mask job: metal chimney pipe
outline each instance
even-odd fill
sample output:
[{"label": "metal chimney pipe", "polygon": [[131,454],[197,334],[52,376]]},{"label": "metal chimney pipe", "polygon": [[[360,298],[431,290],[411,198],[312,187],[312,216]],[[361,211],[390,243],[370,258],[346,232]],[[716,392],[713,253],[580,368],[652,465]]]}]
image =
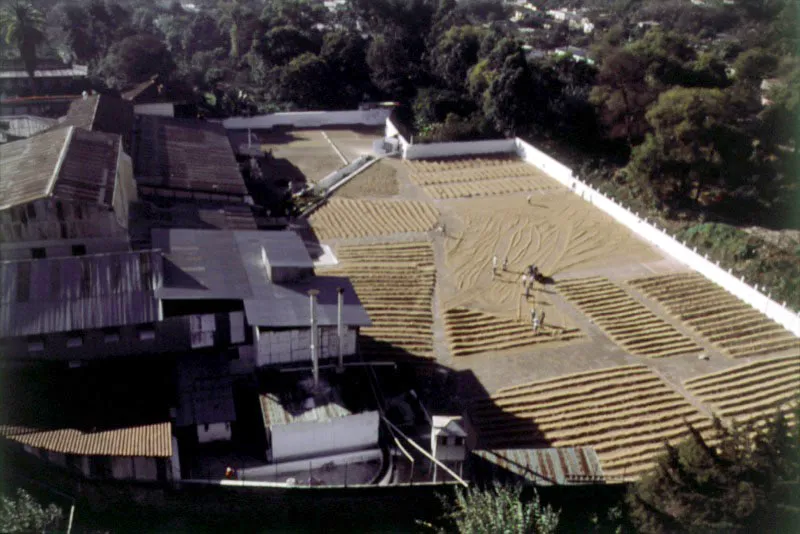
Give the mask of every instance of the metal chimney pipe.
[{"label": "metal chimney pipe", "polygon": [[343,314],[344,288],[338,286],[337,291],[338,295],[337,308],[337,331],[338,353],[338,368],[339,372],[342,372],[344,368],[343,361],[343,339],[344,335]]},{"label": "metal chimney pipe", "polygon": [[308,291],[310,299],[310,317],[311,339],[311,347],[310,345],[312,362],[314,387],[317,388],[319,383],[318,343],[317,318],[317,309],[316,309],[318,290],[313,289]]}]

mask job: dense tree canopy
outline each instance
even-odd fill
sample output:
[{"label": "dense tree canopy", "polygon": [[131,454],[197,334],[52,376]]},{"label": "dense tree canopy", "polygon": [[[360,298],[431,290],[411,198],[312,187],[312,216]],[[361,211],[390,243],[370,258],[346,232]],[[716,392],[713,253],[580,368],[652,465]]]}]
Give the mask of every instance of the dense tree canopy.
[{"label": "dense tree canopy", "polygon": [[631,517],[639,531],[645,534],[690,533],[748,533],[753,532],[776,533],[790,532],[800,524],[800,436],[797,425],[790,427],[785,416],[779,412],[761,429],[736,426],[730,429],[717,422],[712,435],[704,435],[692,428],[689,439],[677,446],[665,445],[666,453],[651,474],[642,478],[633,488],[628,497]]}]

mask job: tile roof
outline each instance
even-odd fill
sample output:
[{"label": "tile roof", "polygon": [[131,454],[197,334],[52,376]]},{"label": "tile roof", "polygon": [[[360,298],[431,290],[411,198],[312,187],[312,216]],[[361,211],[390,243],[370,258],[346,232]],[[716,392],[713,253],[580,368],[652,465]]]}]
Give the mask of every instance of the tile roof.
[{"label": "tile roof", "polygon": [[69,127],[44,133],[22,140],[0,146],[0,210],[23,204],[52,195],[65,200],[83,201],[110,206],[116,181],[117,164],[120,147],[120,136],[83,130],[78,128]]},{"label": "tile roof", "polygon": [[201,121],[139,115],[136,119],[134,142],[134,169],[138,184],[181,190],[246,196],[248,192],[225,130],[221,125]]},{"label": "tile roof", "polygon": [[159,251],[135,251],[81,256],[0,262],[0,338],[149,323],[159,319],[159,301],[155,294],[163,284],[162,259]]},{"label": "tile roof", "polygon": [[159,423],[134,427],[111,429],[104,431],[87,432],[71,428],[51,430],[40,430],[35,428],[0,426],[0,435],[24,445],[59,453],[82,455],[166,457],[171,456],[171,425],[169,421]]},{"label": "tile roof", "polygon": [[168,380],[137,362],[139,368],[106,366],[54,371],[7,371],[0,396],[0,436],[25,445],[63,454],[123,456],[169,457],[172,453],[172,434],[169,413],[171,402]]}]

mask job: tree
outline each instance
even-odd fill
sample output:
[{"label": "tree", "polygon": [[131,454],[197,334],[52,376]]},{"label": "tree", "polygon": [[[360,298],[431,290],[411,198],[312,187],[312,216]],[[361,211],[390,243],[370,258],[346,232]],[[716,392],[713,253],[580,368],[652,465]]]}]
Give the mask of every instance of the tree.
[{"label": "tree", "polygon": [[634,148],[628,170],[641,180],[648,180],[661,200],[681,202],[690,197],[696,202],[705,189],[712,186],[723,187],[730,193],[746,181],[750,173],[749,159],[753,152],[751,140],[737,129],[729,109],[727,96],[720,89],[701,89],[677,87],[663,93],[645,116],[654,133],[647,135],[645,142]]},{"label": "tree", "polygon": [[772,76],[778,66],[778,58],[773,54],[761,48],[755,48],[741,53],[736,59],[733,66],[737,80],[754,85],[759,85],[763,79]]},{"label": "tree", "polygon": [[520,49],[514,54],[506,58],[502,68],[493,80],[484,94],[483,103],[484,114],[494,125],[497,130],[507,135],[515,135],[525,131],[541,129],[551,117],[550,108],[551,100],[559,91],[554,79],[544,70],[530,67]]},{"label": "tree", "polygon": [[369,70],[366,59],[366,51],[368,43],[358,32],[346,30],[340,30],[325,34],[320,56],[328,64],[332,85],[338,88],[340,105],[350,108],[355,107],[361,100],[364,94],[368,94],[374,92],[369,77]]},{"label": "tree", "polygon": [[625,49],[619,49],[608,55],[601,65],[597,75],[597,85],[593,88],[590,98],[593,103],[601,108],[601,117],[612,138],[625,138],[631,147],[643,137],[648,128],[645,116],[646,108],[657,98],[657,92],[649,86],[645,77],[647,65],[641,57]]},{"label": "tree", "polygon": [[108,85],[120,89],[126,88],[136,83],[142,82],[155,75],[168,78],[175,69],[175,65],[165,45],[158,38],[147,35],[138,35],[125,38],[112,46],[108,54],[100,64],[100,72],[104,75]]},{"label": "tree", "polygon": [[26,491],[20,488],[15,499],[4,496],[0,499],[0,532],[7,533],[19,533],[42,532],[57,528],[62,516],[62,510],[52,503],[45,508],[40,504]]},{"label": "tree", "polygon": [[292,103],[303,109],[322,109],[329,108],[331,101],[336,93],[323,83],[309,83],[313,80],[321,81],[327,79],[328,67],[324,60],[314,54],[306,52],[291,60],[282,71],[280,78],[279,91],[280,98],[284,101]]},{"label": "tree", "polygon": [[316,54],[319,50],[318,45],[304,32],[292,26],[280,26],[268,30],[254,47],[254,51],[260,55],[268,65],[275,66],[287,65],[292,59],[309,52]]},{"label": "tree", "polygon": [[543,506],[540,502],[538,495],[535,490],[529,502],[522,502],[522,486],[509,487],[497,484],[485,489],[473,487],[467,489],[457,488],[453,500],[443,499],[445,511],[443,518],[449,527],[441,530],[441,532],[458,532],[462,534],[494,534],[498,533],[531,534],[550,534],[556,532],[560,513],[555,511],[549,506]]},{"label": "tree", "polygon": [[[704,434],[691,427],[689,438],[676,446],[665,444],[665,451],[654,470],[634,485],[627,496],[630,515],[639,532],[646,534],[664,534],[674,532],[703,533],[790,532],[800,519],[800,434],[797,426],[790,427],[784,414],[779,411],[761,427],[754,425],[725,427],[716,419],[713,430]],[[796,405],[795,417],[800,414]]]},{"label": "tree", "polygon": [[399,99],[408,97],[413,93],[418,77],[418,64],[413,61],[405,45],[405,41],[401,35],[395,33],[387,35],[380,35],[372,39],[368,47],[366,59],[370,74],[370,79],[375,86],[391,98]]},{"label": "tree", "polygon": [[240,39],[239,30],[245,19],[248,11],[242,6],[239,0],[231,0],[219,3],[219,24],[227,31],[229,38],[229,54],[231,58],[238,59],[240,52]]},{"label": "tree", "polygon": [[16,46],[31,81],[32,91],[36,91],[34,76],[37,60],[36,47],[44,41],[44,35],[43,31],[44,19],[43,15],[26,0],[12,0],[0,10],[0,29],[3,33],[6,44]]},{"label": "tree", "polygon": [[327,9],[321,3],[307,0],[273,0],[266,5],[261,14],[261,20],[267,28],[282,26],[291,26],[306,32],[315,31],[316,26],[325,23],[328,15]]},{"label": "tree", "polygon": [[482,29],[472,26],[460,26],[451,28],[444,33],[437,41],[435,46],[430,53],[430,67],[435,76],[447,87],[460,92],[464,92],[468,72],[477,62],[483,34]]}]

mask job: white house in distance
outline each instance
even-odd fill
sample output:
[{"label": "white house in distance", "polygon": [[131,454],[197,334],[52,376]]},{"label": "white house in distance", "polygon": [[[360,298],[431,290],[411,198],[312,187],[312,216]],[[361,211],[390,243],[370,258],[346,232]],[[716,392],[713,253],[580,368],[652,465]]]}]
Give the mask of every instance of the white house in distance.
[{"label": "white house in distance", "polygon": [[[463,419],[459,416],[447,416],[436,415],[432,416],[431,448],[432,454],[435,458],[460,475],[463,471],[463,463],[466,457],[466,441],[467,433],[464,428]],[[437,479],[437,465],[434,463],[434,483]]]}]

